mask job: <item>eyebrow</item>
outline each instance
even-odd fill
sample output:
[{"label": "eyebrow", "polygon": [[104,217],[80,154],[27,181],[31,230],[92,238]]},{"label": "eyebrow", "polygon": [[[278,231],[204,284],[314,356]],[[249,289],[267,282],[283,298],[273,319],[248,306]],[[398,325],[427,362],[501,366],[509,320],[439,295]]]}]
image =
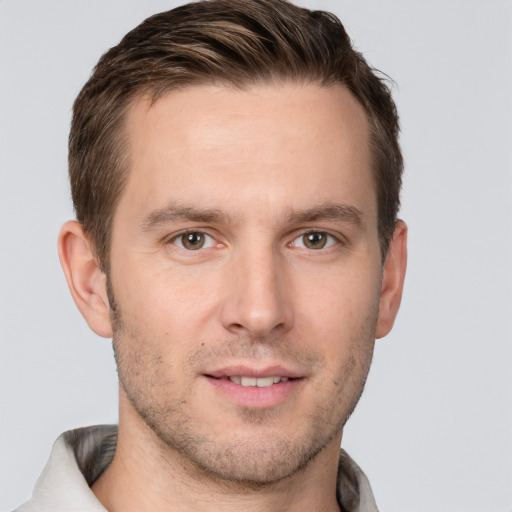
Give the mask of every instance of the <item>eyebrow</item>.
[{"label": "eyebrow", "polygon": [[201,223],[229,223],[229,218],[225,213],[217,209],[204,209],[193,206],[189,206],[172,204],[166,207],[159,209],[153,211],[146,216],[142,222],[142,229],[145,231],[150,231],[160,226],[179,221],[189,221]]},{"label": "eyebrow", "polygon": [[[152,211],[146,216],[142,222],[142,230],[149,231],[173,222],[184,221],[190,221],[200,223],[233,224],[233,217],[218,209],[206,209],[190,205],[171,204],[163,208]],[[364,227],[363,214],[357,207],[335,203],[326,203],[310,208],[298,210],[292,209],[285,213],[284,218],[285,222],[290,223],[309,223],[321,221],[334,221],[350,224],[357,228]]]},{"label": "eyebrow", "polygon": [[323,221],[336,221],[350,224],[358,228],[364,228],[364,217],[361,211],[357,207],[334,203],[327,203],[310,209],[298,210],[291,210],[287,216],[288,222],[301,223],[305,223]]}]

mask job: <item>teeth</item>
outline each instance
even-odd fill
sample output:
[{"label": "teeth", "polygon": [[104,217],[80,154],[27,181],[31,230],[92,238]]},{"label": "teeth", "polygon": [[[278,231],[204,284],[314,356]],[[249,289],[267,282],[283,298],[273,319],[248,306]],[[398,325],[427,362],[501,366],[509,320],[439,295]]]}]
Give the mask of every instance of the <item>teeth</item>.
[{"label": "teeth", "polygon": [[241,385],[246,387],[251,386],[256,386],[257,384],[257,378],[249,377],[241,377]]},{"label": "teeth", "polygon": [[266,387],[283,382],[289,381],[287,377],[280,377],[278,376],[259,378],[243,376],[230,376],[229,379],[233,383],[241,385],[245,387]]},{"label": "teeth", "polygon": [[273,379],[273,377],[269,377],[265,378],[257,378],[256,381],[256,386],[259,387],[266,387],[271,386],[274,384]]}]

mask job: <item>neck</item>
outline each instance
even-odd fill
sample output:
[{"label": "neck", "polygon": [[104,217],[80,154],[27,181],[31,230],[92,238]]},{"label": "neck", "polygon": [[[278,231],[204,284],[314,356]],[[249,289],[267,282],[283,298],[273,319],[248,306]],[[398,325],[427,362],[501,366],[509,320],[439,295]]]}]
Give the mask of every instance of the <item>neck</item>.
[{"label": "neck", "polygon": [[192,462],[160,440],[139,417],[121,413],[120,417],[118,442],[115,456],[111,464],[92,487],[94,494],[109,512],[191,512],[208,510],[214,512],[264,511],[268,512],[339,511],[336,499],[336,483],[340,437],[334,439],[304,468],[276,482],[264,484],[225,481],[195,466]]}]

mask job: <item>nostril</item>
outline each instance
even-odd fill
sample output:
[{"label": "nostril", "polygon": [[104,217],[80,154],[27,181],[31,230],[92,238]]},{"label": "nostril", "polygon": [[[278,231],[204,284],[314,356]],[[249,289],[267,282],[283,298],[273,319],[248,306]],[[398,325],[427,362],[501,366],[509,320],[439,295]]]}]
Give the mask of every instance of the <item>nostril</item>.
[{"label": "nostril", "polygon": [[226,285],[226,296],[221,304],[220,315],[223,328],[236,334],[245,333],[252,338],[263,338],[274,332],[288,330],[293,323],[293,316],[291,305],[287,303],[290,297],[281,295],[276,287],[264,282],[254,283],[254,278],[249,282],[245,280],[236,280],[232,290]]},{"label": "nostril", "polygon": [[232,323],[228,326],[228,330],[229,330],[234,333],[240,333],[241,331],[245,331],[245,330],[244,326],[240,323]]}]

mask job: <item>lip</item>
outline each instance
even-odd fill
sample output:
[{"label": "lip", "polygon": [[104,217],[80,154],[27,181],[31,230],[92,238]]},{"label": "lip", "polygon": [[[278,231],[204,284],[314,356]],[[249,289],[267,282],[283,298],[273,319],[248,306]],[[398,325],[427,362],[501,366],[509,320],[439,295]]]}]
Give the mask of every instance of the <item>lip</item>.
[{"label": "lip", "polygon": [[290,379],[297,379],[305,376],[299,372],[289,369],[281,365],[272,365],[259,368],[255,366],[237,365],[233,365],[211,371],[205,372],[205,375],[211,377],[218,379],[226,378],[232,376],[236,376],[261,377],[261,378],[273,376],[277,376],[286,377]]},{"label": "lip", "polygon": [[[253,409],[262,409],[275,407],[292,398],[303,385],[306,379],[304,375],[298,372],[279,365],[267,366],[259,368],[251,366],[237,365],[222,368],[207,372],[202,376],[216,393],[236,406]],[[230,376],[266,377],[275,376],[285,377],[290,380],[266,387],[245,387],[240,384],[236,384],[228,380]]]}]

